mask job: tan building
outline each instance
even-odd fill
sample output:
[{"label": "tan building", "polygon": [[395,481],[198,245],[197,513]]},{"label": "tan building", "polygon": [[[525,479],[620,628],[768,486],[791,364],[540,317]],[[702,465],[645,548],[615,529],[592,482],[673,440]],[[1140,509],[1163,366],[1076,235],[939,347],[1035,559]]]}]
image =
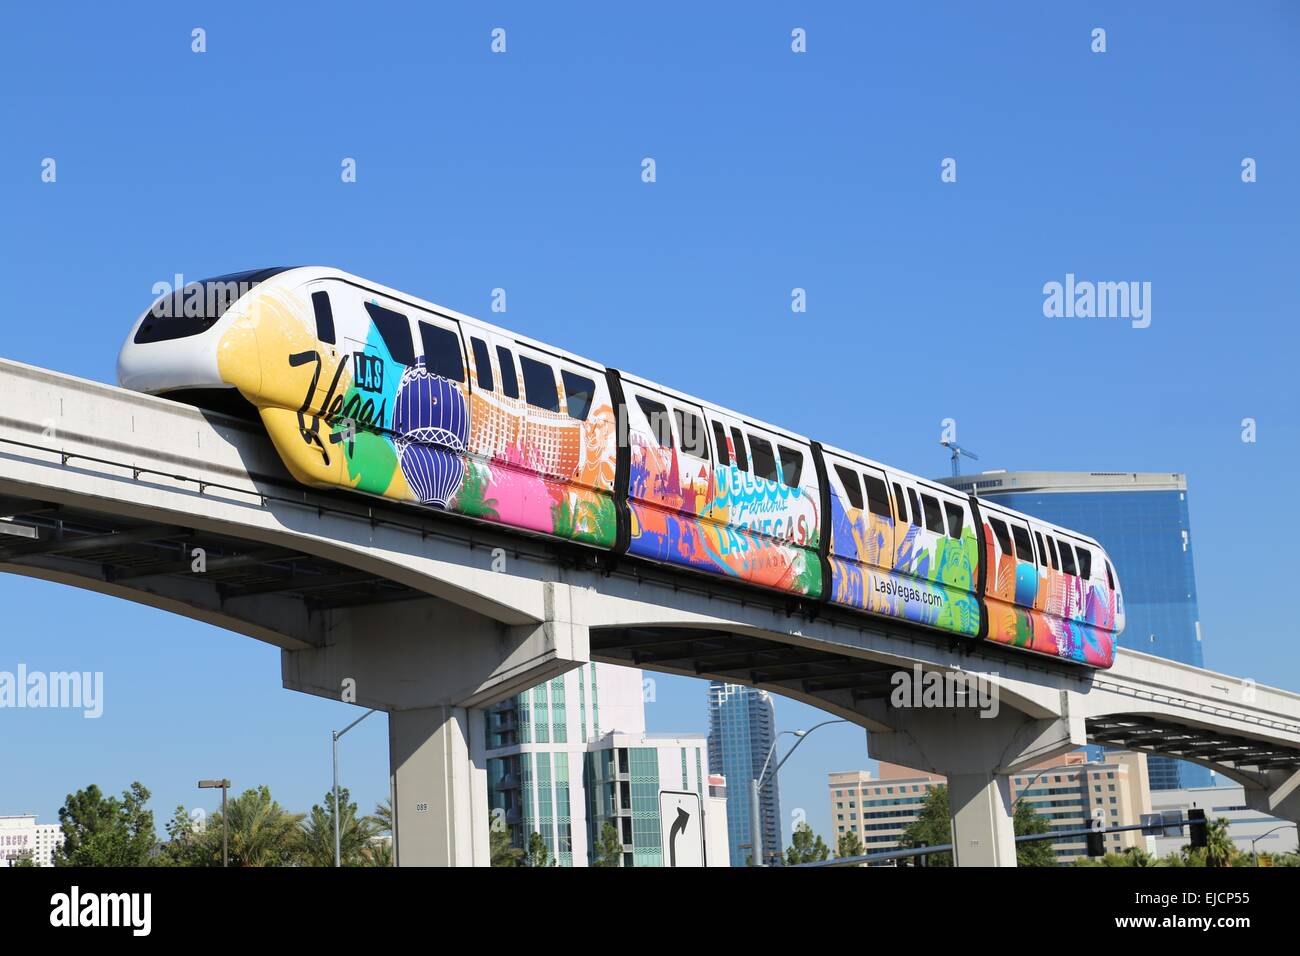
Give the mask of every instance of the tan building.
[{"label": "tan building", "polygon": [[[1126,752],[1105,753],[1103,762],[1087,763],[1085,752],[1075,752],[1027,767],[1010,778],[1013,801],[1022,797],[1056,830],[1084,829],[1097,810],[1107,826],[1139,824],[1143,813],[1152,812],[1145,755]],[[856,833],[868,853],[896,849],[903,832],[919,815],[929,790],[946,782],[944,777],[880,762],[876,779],[867,771],[832,772],[828,776],[835,845],[845,833]],[[1052,843],[1059,862],[1068,864],[1086,854],[1086,840],[1081,837]],[[1131,846],[1147,847],[1140,830],[1106,835],[1106,850],[1115,852]]]},{"label": "tan building", "polygon": [[837,848],[840,837],[851,832],[857,834],[866,852],[876,852],[897,848],[902,833],[918,816],[930,789],[945,782],[943,777],[882,762],[878,765],[879,779],[873,779],[868,771],[831,772],[828,776],[830,790],[833,832],[832,850]]}]

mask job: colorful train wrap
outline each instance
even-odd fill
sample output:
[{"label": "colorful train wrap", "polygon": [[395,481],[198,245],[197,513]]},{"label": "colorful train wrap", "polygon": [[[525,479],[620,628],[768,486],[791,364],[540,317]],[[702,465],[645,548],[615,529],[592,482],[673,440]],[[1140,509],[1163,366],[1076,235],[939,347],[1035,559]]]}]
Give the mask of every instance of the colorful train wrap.
[{"label": "colorful train wrap", "polygon": [[1093,667],[1110,667],[1124,620],[1122,593],[1111,562],[1095,540],[739,414],[334,269],[306,267],[251,271],[182,285],[159,298],[137,321],[118,358],[121,385],[197,404],[257,414],[293,478],[305,484],[377,495],[749,585]]}]

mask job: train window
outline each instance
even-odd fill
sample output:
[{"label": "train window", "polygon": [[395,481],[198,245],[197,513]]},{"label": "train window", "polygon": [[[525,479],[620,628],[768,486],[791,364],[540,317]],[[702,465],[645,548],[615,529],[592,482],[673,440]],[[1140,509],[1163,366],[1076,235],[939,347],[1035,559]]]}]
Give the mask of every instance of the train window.
[{"label": "train window", "polygon": [[518,378],[513,355],[510,350],[502,346],[497,346],[498,363],[501,377],[502,392],[507,398],[517,399],[519,395]]},{"label": "train window", "polygon": [[312,299],[318,339],[325,344],[336,344],[336,339],[331,303],[327,291],[317,291],[312,294]]},{"label": "train window", "polygon": [[1108,585],[1111,590],[1115,590],[1115,585],[1113,573],[1110,563],[1107,559],[1105,563]]},{"label": "train window", "polygon": [[1062,570],[1071,575],[1077,575],[1077,571],[1072,550],[1069,544],[1063,541],[1058,542],[1059,550],[1062,566]]},{"label": "train window", "polygon": [[594,398],[595,384],[593,380],[569,371],[562,369],[561,374],[565,392],[568,416],[574,419],[586,421]]},{"label": "train window", "polygon": [[714,435],[715,443],[715,453],[717,462],[722,465],[727,466],[731,465],[731,457],[728,450],[727,443],[727,439],[724,427],[714,419],[711,423]]},{"label": "train window", "polygon": [[1050,535],[1047,538],[1050,559],[1053,569],[1063,570],[1063,567],[1060,563],[1055,541]]},{"label": "train window", "polygon": [[494,380],[490,357],[486,343],[481,338],[473,337],[471,343],[478,386],[483,389],[489,391],[494,390]]},{"label": "train window", "polygon": [[892,517],[890,509],[887,486],[884,481],[867,473],[863,478],[865,486],[869,509],[872,514],[882,517]]},{"label": "train window", "polygon": [[688,411],[674,408],[674,414],[677,422],[679,434],[679,448],[685,453],[704,460],[708,459],[707,438],[703,423],[699,417]]},{"label": "train window", "polygon": [[837,463],[835,469],[846,490],[849,502],[852,507],[860,510],[863,506],[863,496],[859,477],[857,473]]},{"label": "train window", "polygon": [[156,300],[146,314],[134,337],[134,342],[141,344],[170,340],[200,334],[213,326],[222,315],[241,297],[250,291],[260,282],[286,270],[285,268],[271,268],[230,274],[202,280],[184,286]]},{"label": "train window", "polygon": [[990,517],[989,522],[1003,554],[1008,555],[1013,554],[1012,549],[1010,535],[1006,523],[1000,519],[995,517]]},{"label": "train window", "polygon": [[921,500],[923,505],[925,524],[927,530],[941,535],[945,533],[942,511],[938,500],[933,496],[922,493]]},{"label": "train window", "polygon": [[899,483],[894,482],[893,486],[895,502],[898,514],[898,519],[900,523],[909,523],[909,517],[902,489]]},{"label": "train window", "polygon": [[637,401],[650,424],[651,430],[660,446],[666,448],[671,448],[673,444],[671,421],[666,406],[642,396],[638,396]]},{"label": "train window", "polygon": [[1038,547],[1039,557],[1039,564],[1046,567],[1048,563],[1048,554],[1044,540],[1041,532],[1035,531],[1034,533]]},{"label": "train window", "polygon": [[948,522],[948,532],[949,536],[955,539],[960,539],[964,528],[964,509],[960,506],[952,502],[945,501],[944,506],[946,511]]},{"label": "train window", "polygon": [[1036,563],[1031,540],[1028,532],[1022,525],[1012,523],[1011,527],[1018,559],[1032,564]]},{"label": "train window", "polygon": [[803,463],[803,456],[801,452],[778,444],[778,451],[780,458],[782,479],[788,487],[795,488],[800,486]]},{"label": "train window", "polygon": [[406,316],[372,302],[366,302],[365,307],[385,344],[392,360],[407,366],[415,366],[415,358],[409,323]]},{"label": "train window", "polygon": [[1079,576],[1086,580],[1091,578],[1091,553],[1088,548],[1081,546],[1076,546],[1075,548],[1079,571]]},{"label": "train window", "polygon": [[737,466],[739,469],[748,471],[749,467],[744,437],[741,431],[737,428],[733,426],[730,430],[732,435]]},{"label": "train window", "polygon": [[423,347],[425,368],[431,373],[452,381],[465,382],[464,361],[459,337],[455,331],[418,322]]},{"label": "train window", "polygon": [[775,482],[779,480],[776,461],[770,442],[764,439],[750,435],[750,451],[753,464],[753,473],[758,477],[764,478]]},{"label": "train window", "polygon": [[553,369],[550,365],[527,356],[519,355],[520,365],[523,375],[525,400],[531,405],[537,408],[554,412],[559,412],[559,396]]},{"label": "train window", "polygon": [[918,503],[917,495],[913,489],[909,487],[906,491],[910,506],[911,522],[915,525],[919,526],[923,523],[922,511]]}]

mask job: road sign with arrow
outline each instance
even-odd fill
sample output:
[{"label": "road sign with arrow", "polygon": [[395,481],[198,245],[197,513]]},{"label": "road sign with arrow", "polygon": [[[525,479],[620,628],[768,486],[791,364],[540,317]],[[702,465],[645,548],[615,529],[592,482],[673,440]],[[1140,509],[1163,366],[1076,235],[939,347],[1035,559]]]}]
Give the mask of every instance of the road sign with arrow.
[{"label": "road sign with arrow", "polygon": [[704,867],[705,861],[703,816],[700,796],[696,793],[683,791],[661,791],[659,796],[661,835],[665,867]]}]

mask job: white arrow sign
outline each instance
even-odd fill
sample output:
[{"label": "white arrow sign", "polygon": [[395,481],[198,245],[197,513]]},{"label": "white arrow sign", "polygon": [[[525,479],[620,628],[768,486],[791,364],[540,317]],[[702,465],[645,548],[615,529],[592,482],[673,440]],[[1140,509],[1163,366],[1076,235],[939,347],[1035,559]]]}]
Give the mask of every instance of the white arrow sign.
[{"label": "white arrow sign", "polygon": [[665,866],[674,867],[703,867],[705,863],[703,816],[700,796],[694,792],[676,791],[660,791],[659,798],[662,846]]}]

